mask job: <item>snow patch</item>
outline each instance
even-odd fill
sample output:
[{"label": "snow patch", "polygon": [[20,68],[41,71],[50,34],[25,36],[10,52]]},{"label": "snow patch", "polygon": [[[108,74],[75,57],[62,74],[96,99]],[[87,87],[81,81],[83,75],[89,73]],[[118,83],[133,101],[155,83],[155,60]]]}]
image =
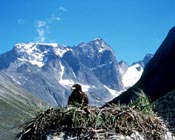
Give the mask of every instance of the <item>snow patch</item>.
[{"label": "snow patch", "polygon": [[117,91],[108,87],[105,85],[103,86],[109,91],[112,96],[117,96],[121,94],[121,91]]},{"label": "snow patch", "polygon": [[42,52],[41,50],[37,49],[37,44],[33,43],[29,43],[27,44],[21,43],[23,44],[16,44],[16,49],[17,49],[19,54],[21,54],[21,56],[17,59],[23,62],[28,62],[32,64],[33,65],[37,65],[38,67],[42,67],[44,65],[43,60],[44,54],[47,53],[46,51]]},{"label": "snow patch", "polygon": [[74,84],[76,83],[72,80],[70,79],[61,79],[59,82],[60,84],[66,87],[70,87]]},{"label": "snow patch", "polygon": [[101,47],[99,49],[99,53],[102,53],[105,49]]},{"label": "snow patch", "polygon": [[85,92],[89,92],[88,91],[91,87],[91,86],[83,84],[79,84],[82,86],[82,90]]},{"label": "snow patch", "polygon": [[11,77],[13,81],[17,83],[19,85],[23,85],[18,81],[11,75],[10,77]]},{"label": "snow patch", "polygon": [[70,79],[63,79],[64,70],[64,66],[60,63],[62,62],[59,63],[61,68],[60,77],[60,81],[59,82],[61,85],[71,87],[74,83],[74,81]]},{"label": "snow patch", "polygon": [[[47,61],[46,62],[46,57],[45,59],[44,61],[44,55],[45,57],[47,53],[48,54],[51,50],[55,55],[62,57],[64,53],[68,51],[69,49],[70,51],[70,49],[63,46],[59,46],[58,44],[54,43],[28,43],[24,44],[26,43],[15,44],[16,49],[19,54],[19,58],[18,59],[22,62],[28,62],[32,64],[33,65],[38,65],[36,66],[40,67],[44,66]],[[42,48],[43,46],[44,50]]]},{"label": "snow patch", "polygon": [[124,83],[125,88],[128,88],[134,85],[140,78],[143,72],[143,68],[138,64],[133,64],[135,65],[130,66],[127,70],[125,74],[123,75],[122,79],[123,85]]},{"label": "snow patch", "polygon": [[101,68],[105,66],[113,63],[114,62],[110,62],[107,64],[103,64],[99,65],[96,67],[91,68],[90,70],[95,70],[99,68]]},{"label": "snow patch", "polygon": [[55,54],[61,57],[65,54],[64,53],[72,49],[66,48],[62,49],[58,48],[55,49]]}]

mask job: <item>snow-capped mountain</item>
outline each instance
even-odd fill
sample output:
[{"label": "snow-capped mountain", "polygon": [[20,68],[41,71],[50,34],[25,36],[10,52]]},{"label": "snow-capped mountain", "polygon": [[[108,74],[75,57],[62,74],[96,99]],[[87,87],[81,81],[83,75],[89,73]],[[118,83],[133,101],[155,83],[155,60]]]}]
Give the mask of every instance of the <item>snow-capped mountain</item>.
[{"label": "snow-capped mountain", "polygon": [[62,106],[67,104],[68,97],[71,93],[70,89],[73,84],[78,83],[82,84],[83,91],[85,91],[90,99],[90,104],[94,105],[101,104],[111,99],[115,96],[118,96],[122,91],[135,84],[140,77],[143,71],[145,65],[150,59],[152,55],[147,55],[144,60],[133,63],[130,67],[125,61],[118,62],[112,49],[103,39],[97,38],[87,43],[83,42],[78,45],[73,47],[61,45],[54,43],[20,43],[15,45],[13,49],[6,53],[0,55],[0,70],[8,74],[12,78],[21,86],[35,96],[52,105],[58,105]]},{"label": "snow-capped mountain", "polygon": [[[110,100],[113,96],[117,96],[119,91],[124,90],[124,87],[122,81],[122,77],[119,69],[119,65],[112,49],[103,39],[97,38],[90,42],[86,43],[80,43],[79,45],[72,47],[65,46],[52,43],[53,44],[41,43],[26,43],[16,44],[14,48],[10,51],[1,55],[0,56],[0,70],[4,72],[14,79],[17,83],[30,92],[35,96],[43,100],[52,105],[66,105],[67,99],[71,92],[70,87],[75,83],[79,83],[83,86],[83,91],[87,92],[90,99],[90,104],[101,104],[105,101]],[[97,98],[101,101],[96,100]]]}]

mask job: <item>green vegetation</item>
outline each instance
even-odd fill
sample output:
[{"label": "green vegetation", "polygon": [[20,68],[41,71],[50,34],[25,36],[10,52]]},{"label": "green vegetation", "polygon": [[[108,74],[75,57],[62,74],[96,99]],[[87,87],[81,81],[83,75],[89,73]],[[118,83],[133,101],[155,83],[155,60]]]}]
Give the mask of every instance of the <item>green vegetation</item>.
[{"label": "green vegetation", "polygon": [[152,115],[150,114],[154,114],[152,107],[152,104],[150,103],[148,98],[141,89],[137,89],[134,94],[139,96],[138,97],[134,102],[132,102],[129,106],[135,109],[144,113]]}]

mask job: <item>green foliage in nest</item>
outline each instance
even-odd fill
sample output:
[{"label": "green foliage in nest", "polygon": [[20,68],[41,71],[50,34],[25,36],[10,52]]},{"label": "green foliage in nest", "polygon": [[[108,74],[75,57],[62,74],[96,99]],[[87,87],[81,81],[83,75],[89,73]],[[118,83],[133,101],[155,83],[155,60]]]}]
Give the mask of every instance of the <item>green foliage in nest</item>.
[{"label": "green foliage in nest", "polygon": [[153,110],[152,105],[149,100],[147,96],[145,94],[141,89],[136,89],[138,90],[133,92],[136,92],[134,93],[138,95],[138,99],[133,102],[129,105],[130,107],[135,108],[135,109],[147,114],[154,114]]}]

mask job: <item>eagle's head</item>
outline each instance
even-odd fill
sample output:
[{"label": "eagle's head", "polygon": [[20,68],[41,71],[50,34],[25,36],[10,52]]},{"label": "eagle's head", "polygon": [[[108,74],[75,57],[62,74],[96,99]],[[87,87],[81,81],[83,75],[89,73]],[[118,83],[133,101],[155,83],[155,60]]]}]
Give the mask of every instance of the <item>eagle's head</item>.
[{"label": "eagle's head", "polygon": [[71,88],[72,91],[75,91],[73,90],[77,91],[82,92],[82,88],[80,84],[74,84]]}]

